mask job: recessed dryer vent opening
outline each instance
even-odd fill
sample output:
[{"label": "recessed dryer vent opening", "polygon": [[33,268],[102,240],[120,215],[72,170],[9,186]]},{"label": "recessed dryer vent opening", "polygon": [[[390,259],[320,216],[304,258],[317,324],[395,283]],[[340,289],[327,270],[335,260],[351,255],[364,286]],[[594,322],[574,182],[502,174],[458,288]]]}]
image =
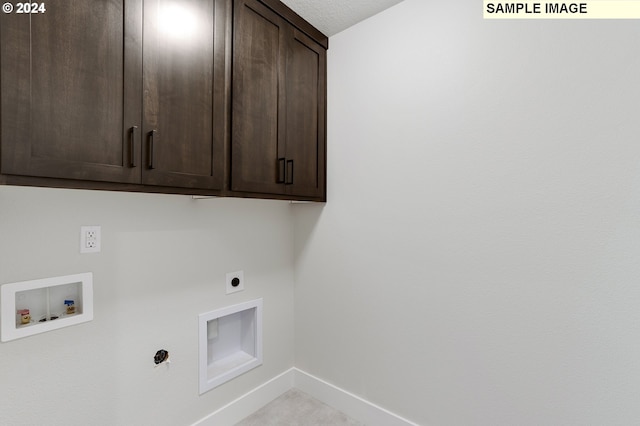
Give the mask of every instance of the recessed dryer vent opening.
[{"label": "recessed dryer vent opening", "polygon": [[262,298],[252,301],[220,309],[199,315],[200,365],[200,395],[262,364]]}]

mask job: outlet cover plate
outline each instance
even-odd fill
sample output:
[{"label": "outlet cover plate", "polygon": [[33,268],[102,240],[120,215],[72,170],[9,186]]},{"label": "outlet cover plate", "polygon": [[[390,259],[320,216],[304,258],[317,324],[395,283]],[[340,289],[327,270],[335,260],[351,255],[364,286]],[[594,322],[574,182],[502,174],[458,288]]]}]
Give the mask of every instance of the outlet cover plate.
[{"label": "outlet cover plate", "polygon": [[237,272],[226,273],[226,294],[230,294],[244,290],[244,276],[243,271],[235,271]]},{"label": "outlet cover plate", "polygon": [[101,251],[101,226],[81,226],[80,239],[80,253],[97,253]]}]

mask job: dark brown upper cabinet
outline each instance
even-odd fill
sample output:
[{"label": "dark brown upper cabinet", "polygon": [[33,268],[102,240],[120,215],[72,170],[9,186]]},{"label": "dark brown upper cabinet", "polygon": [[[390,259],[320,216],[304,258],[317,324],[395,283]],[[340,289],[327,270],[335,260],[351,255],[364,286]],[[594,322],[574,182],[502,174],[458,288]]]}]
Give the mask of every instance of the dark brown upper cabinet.
[{"label": "dark brown upper cabinet", "polygon": [[189,188],[222,189],[224,182],[226,117],[225,39],[230,0],[138,0],[102,1],[66,0],[47,4],[46,12],[37,14],[1,14],[0,19],[0,67],[1,118],[0,173],[11,175]]},{"label": "dark brown upper cabinet", "polygon": [[326,161],[326,60],[327,38],[278,0],[67,0],[46,3],[46,11],[28,14],[0,14],[0,184],[28,185],[325,201]]},{"label": "dark brown upper cabinet", "polygon": [[140,148],[141,84],[141,51],[142,11],[140,2],[67,0],[48,4],[45,14],[4,14],[0,16],[1,111],[2,135],[0,157],[2,174],[133,183],[140,181],[140,167],[131,167],[131,152]]},{"label": "dark brown upper cabinet", "polygon": [[312,36],[322,39],[322,35],[310,29],[310,35],[295,26],[273,7],[274,2],[253,0],[235,0],[233,17],[232,106],[231,190],[245,193],[272,194],[294,199],[325,200],[326,140],[326,47],[317,42]]},{"label": "dark brown upper cabinet", "polygon": [[144,0],[143,109],[142,182],[147,185],[160,185],[193,188],[223,189],[225,165],[225,133],[227,129],[225,122],[225,2],[212,0]]}]

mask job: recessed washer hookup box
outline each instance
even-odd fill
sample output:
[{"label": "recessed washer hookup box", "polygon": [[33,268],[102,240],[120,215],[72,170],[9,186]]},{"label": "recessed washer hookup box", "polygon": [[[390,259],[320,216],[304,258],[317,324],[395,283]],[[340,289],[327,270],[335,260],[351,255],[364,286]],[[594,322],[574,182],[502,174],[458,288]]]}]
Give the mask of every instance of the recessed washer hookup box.
[{"label": "recessed washer hookup box", "polygon": [[3,284],[0,288],[1,302],[1,316],[0,339],[5,342],[93,320],[93,273],[78,274]]}]

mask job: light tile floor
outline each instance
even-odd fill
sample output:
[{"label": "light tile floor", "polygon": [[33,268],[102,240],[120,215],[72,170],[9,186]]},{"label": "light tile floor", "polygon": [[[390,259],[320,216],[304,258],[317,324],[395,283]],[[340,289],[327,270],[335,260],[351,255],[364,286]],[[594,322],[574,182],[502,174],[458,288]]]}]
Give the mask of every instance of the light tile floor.
[{"label": "light tile floor", "polygon": [[365,426],[348,417],[343,413],[296,389],[292,389],[240,422],[235,426]]}]

